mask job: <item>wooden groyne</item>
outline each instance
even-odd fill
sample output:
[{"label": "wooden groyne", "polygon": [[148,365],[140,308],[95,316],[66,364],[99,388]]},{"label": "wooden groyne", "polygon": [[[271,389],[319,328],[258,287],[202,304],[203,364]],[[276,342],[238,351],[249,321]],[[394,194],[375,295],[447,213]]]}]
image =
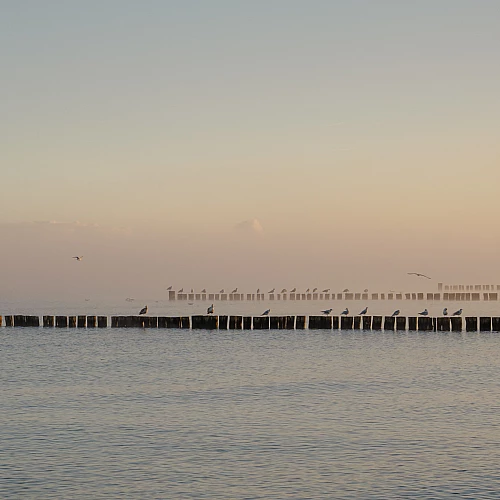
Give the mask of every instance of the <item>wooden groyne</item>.
[{"label": "wooden groyne", "polygon": [[322,330],[407,331],[444,332],[448,331],[461,332],[500,332],[500,317],[471,317],[451,316],[438,317],[420,316],[416,317],[370,316],[278,316],[231,316],[201,315],[172,317],[142,316],[111,316],[109,323],[107,316],[58,316],[44,315],[41,322],[39,316],[23,315],[7,315],[0,319],[0,325],[7,328],[22,327],[65,328],[63,329],[84,328],[89,329],[98,328],[130,328],[216,330]]}]

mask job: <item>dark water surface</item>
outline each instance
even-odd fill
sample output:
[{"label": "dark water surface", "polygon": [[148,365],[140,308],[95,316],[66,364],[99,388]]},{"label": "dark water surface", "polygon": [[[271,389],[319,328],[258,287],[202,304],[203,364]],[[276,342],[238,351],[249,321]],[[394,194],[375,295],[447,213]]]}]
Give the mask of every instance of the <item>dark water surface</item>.
[{"label": "dark water surface", "polygon": [[324,332],[313,331],[223,332],[118,329],[82,330],[0,329],[0,498],[214,498],[219,499],[344,498],[500,498],[500,399],[500,334]]}]

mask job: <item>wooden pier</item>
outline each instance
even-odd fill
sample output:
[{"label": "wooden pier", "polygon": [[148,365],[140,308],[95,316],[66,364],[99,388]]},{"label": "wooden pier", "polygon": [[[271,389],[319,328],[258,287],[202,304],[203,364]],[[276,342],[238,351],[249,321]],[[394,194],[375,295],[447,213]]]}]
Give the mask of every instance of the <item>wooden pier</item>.
[{"label": "wooden pier", "polygon": [[438,317],[420,316],[416,317],[370,316],[330,316],[326,315],[316,316],[230,316],[202,315],[173,317],[141,316],[111,316],[109,322],[107,316],[56,316],[46,315],[42,317],[29,315],[7,315],[0,318],[0,325],[8,328],[23,327],[71,329],[78,328],[82,329],[107,328],[109,324],[111,328],[173,329],[212,330],[320,330],[406,331],[441,332],[500,332],[500,317],[471,317],[451,316]]}]

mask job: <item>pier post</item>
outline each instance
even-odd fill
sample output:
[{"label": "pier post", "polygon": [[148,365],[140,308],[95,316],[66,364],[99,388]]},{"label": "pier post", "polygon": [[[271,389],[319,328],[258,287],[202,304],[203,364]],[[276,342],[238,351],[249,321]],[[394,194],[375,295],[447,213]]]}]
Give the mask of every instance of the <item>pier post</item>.
[{"label": "pier post", "polygon": [[335,330],[339,330],[339,316],[333,316],[332,319],[332,328]]},{"label": "pier post", "polygon": [[[451,327],[453,332],[462,332],[463,326],[462,317],[456,316],[450,318],[451,322]],[[477,321],[476,323],[476,327],[474,331],[477,331]]]},{"label": "pier post", "polygon": [[56,316],[55,319],[55,326],[59,328],[67,328],[68,324],[68,318],[65,316]]},{"label": "pier post", "polygon": [[396,330],[399,331],[406,331],[406,327],[407,319],[406,317],[398,317],[400,316],[396,317]]},{"label": "pier post", "polygon": [[269,317],[267,316],[256,316],[258,317],[253,317],[253,329],[256,330],[264,330],[264,329],[268,330],[270,325],[269,324]]},{"label": "pier post", "polygon": [[408,317],[408,330],[411,331],[416,331],[417,329],[417,318],[415,317]]},{"label": "pier post", "polygon": [[332,317],[330,316],[309,316],[309,329],[327,329],[331,330],[332,328]]},{"label": "pier post", "polygon": [[107,328],[107,316],[98,316],[97,320],[98,328]]},{"label": "pier post", "polygon": [[356,330],[360,330],[361,328],[361,316],[354,316],[353,319],[353,329]]},{"label": "pier post", "polygon": [[438,317],[437,320],[437,331],[442,332],[447,332],[451,331],[451,318],[449,317]]},{"label": "pier post", "polygon": [[167,318],[165,317],[158,317],[158,328],[167,328]]},{"label": "pier post", "polygon": [[242,329],[243,317],[241,316],[230,316],[229,319],[229,329],[234,330],[240,330]]},{"label": "pier post", "polygon": [[26,320],[24,315],[14,315],[14,327],[22,327],[26,326]]},{"label": "pier post", "polygon": [[251,330],[252,328],[252,317],[243,317],[243,329],[246,330]]},{"label": "pier post", "polygon": [[382,330],[382,325],[383,317],[381,316],[373,316],[372,318],[372,322],[371,329],[374,331],[378,331]]},{"label": "pier post", "polygon": [[478,330],[478,321],[477,317],[466,317],[465,319],[466,327],[466,331],[469,332],[477,332]]},{"label": "pier post", "polygon": [[306,326],[306,316],[297,316],[296,319],[296,324],[295,328],[298,330],[304,330]]},{"label": "pier post", "polygon": [[[192,317],[192,330],[197,329],[214,330],[219,327],[219,317],[211,315],[196,315]],[[226,327],[227,329],[227,322]]]},{"label": "pier post", "polygon": [[226,315],[223,315],[219,316],[219,329],[222,330],[227,330],[228,328],[228,316]]},{"label": "pier post", "polygon": [[500,330],[500,317],[492,317],[492,331],[497,332],[499,332]]},{"label": "pier post", "polygon": [[166,327],[170,329],[176,329],[181,328],[181,318],[179,317],[167,317],[166,320]]},{"label": "pier post", "polygon": [[428,316],[419,316],[418,319],[418,330],[421,331],[433,331],[433,325],[432,318]]},{"label": "pier post", "polygon": [[352,330],[353,328],[353,317],[351,316],[341,316],[341,329],[344,330]]},{"label": "pier post", "polygon": [[69,316],[68,319],[68,327],[71,328],[76,328],[76,316]]},{"label": "pier post", "polygon": [[54,316],[46,315],[44,315],[43,318],[43,327],[54,327]]},{"label": "pier post", "polygon": [[492,324],[491,317],[480,317],[479,319],[480,331],[483,332],[490,332],[492,329]]},{"label": "pier post", "polygon": [[295,329],[295,316],[286,316],[285,319],[285,324],[284,328],[288,330],[292,330]]},{"label": "pier post", "polygon": [[8,327],[12,327],[14,326],[13,317],[12,315],[9,315],[5,316],[5,326]]},{"label": "pier post", "polygon": [[180,320],[180,325],[181,329],[189,329],[191,328],[191,324],[190,317],[188,316],[186,317],[181,317]]},{"label": "pier post", "polygon": [[87,316],[87,328],[95,328],[96,326],[96,316]]},{"label": "pier post", "polygon": [[395,328],[395,324],[396,318],[391,316],[388,316],[384,317],[384,330],[387,331],[392,330],[392,332]]},{"label": "pier post", "polygon": [[86,319],[87,319],[85,315],[79,315],[77,319],[77,324],[78,328],[85,328],[86,326]]}]

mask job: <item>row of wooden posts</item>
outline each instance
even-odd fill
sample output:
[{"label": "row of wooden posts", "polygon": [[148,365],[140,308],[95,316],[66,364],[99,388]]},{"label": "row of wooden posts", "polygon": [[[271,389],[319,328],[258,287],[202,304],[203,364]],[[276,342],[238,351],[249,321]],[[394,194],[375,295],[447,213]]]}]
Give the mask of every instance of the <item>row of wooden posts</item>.
[{"label": "row of wooden posts", "polygon": [[474,292],[416,293],[336,293],[314,293],[266,294],[245,294],[239,293],[229,294],[225,293],[221,294],[217,293],[177,293],[174,291],[169,291],[169,298],[170,301],[228,301],[234,302],[245,301],[272,301],[277,300],[304,301],[357,300],[392,300],[463,301],[498,301],[499,297],[498,292],[483,292],[485,293]]},{"label": "row of wooden posts", "polygon": [[[470,332],[479,331],[491,331],[500,332],[500,317],[436,317],[348,316],[260,316],[256,317],[244,316],[195,315],[182,317],[124,316],[111,316],[110,323],[111,328],[162,328],[239,330],[296,329],[354,330],[443,331],[463,331],[463,319],[465,319],[465,330]],[[43,316],[40,324],[40,316],[8,315],[4,317],[5,327],[40,327],[49,328],[53,327],[64,328],[108,328],[108,316]],[[3,319],[0,315],[0,326]]]}]

